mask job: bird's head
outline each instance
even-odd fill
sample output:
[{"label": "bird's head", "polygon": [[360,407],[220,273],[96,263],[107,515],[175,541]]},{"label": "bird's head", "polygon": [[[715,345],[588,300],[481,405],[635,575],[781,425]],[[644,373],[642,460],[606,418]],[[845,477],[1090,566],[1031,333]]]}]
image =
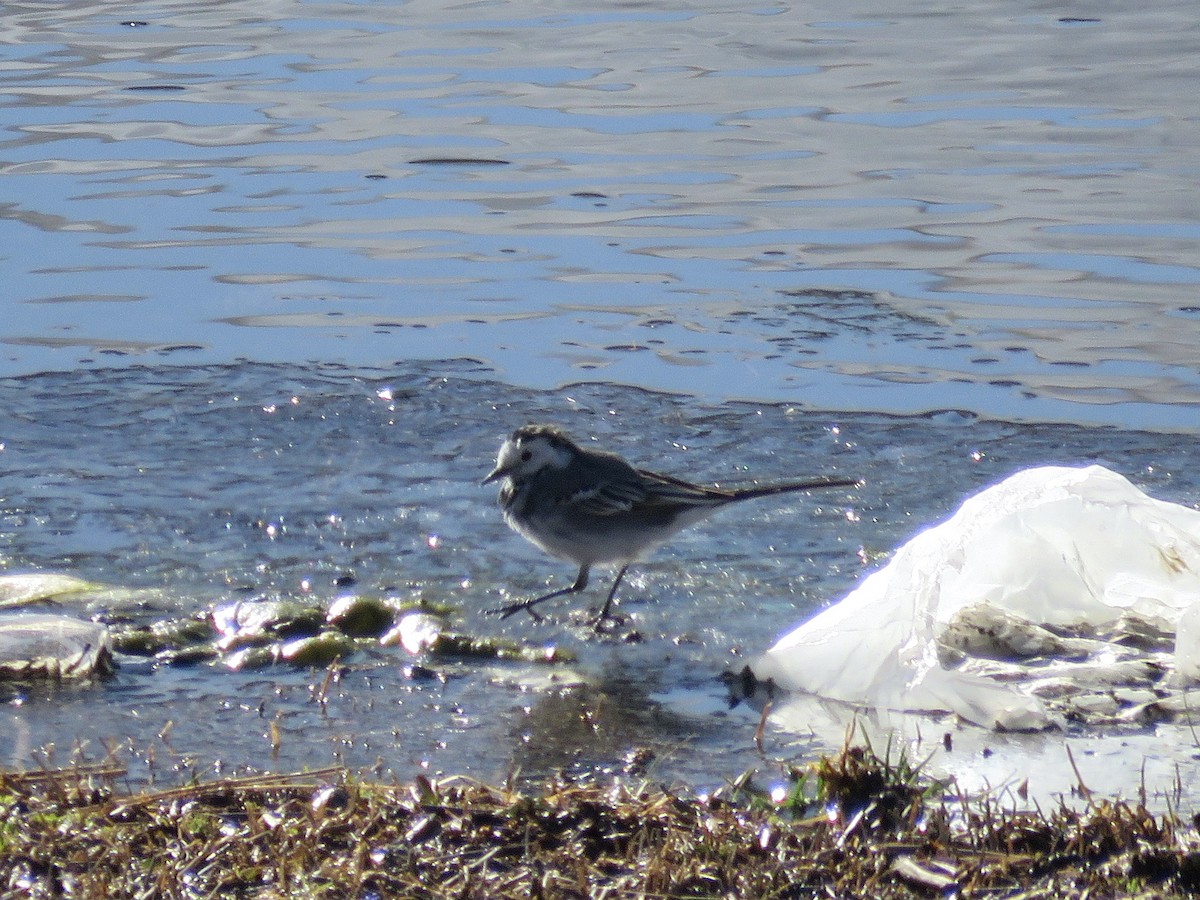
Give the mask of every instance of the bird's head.
[{"label": "bird's head", "polygon": [[505,440],[500,449],[495,467],[482,483],[486,484],[504,477],[516,479],[526,478],[546,468],[560,469],[566,467],[580,451],[576,444],[563,432],[551,425],[526,425],[516,430]]}]

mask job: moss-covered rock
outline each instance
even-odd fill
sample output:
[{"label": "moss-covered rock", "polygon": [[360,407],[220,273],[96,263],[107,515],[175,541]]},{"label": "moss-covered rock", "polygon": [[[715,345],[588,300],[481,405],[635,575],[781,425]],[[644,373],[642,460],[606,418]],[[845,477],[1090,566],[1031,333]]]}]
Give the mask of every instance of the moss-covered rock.
[{"label": "moss-covered rock", "polygon": [[325,621],[349,637],[378,637],[390,628],[395,620],[396,612],[394,606],[380,598],[355,595],[346,595],[335,600],[326,613]]},{"label": "moss-covered rock", "polygon": [[325,624],[324,611],[317,607],[290,600],[253,600],[240,601],[213,609],[212,624],[219,634],[218,643],[219,649],[226,650],[242,646],[259,644],[278,638],[287,638],[317,635]]},{"label": "moss-covered rock", "polygon": [[337,632],[330,631],[318,635],[299,638],[278,645],[275,651],[278,659],[295,666],[308,667],[324,667],[337,660],[346,658],[355,651],[356,646],[353,640]]}]

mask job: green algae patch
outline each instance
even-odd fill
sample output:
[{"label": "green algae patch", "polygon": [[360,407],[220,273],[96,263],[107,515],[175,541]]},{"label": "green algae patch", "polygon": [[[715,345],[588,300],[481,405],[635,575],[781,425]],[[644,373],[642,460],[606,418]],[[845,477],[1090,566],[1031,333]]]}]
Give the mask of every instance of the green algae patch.
[{"label": "green algae patch", "polygon": [[16,608],[41,603],[51,603],[60,602],[73,597],[102,590],[104,586],[59,573],[44,573],[37,572],[0,575],[0,609]]},{"label": "green algae patch", "polygon": [[396,609],[386,601],[379,598],[353,595],[337,598],[330,606],[325,615],[326,622],[348,636],[355,637],[378,637],[391,627],[395,619]]},{"label": "green algae patch", "polygon": [[[573,656],[552,646],[528,645],[505,638],[474,635],[448,627],[456,609],[448,604],[395,596],[342,595],[325,606],[306,598],[252,598],[219,603],[207,611],[155,619],[133,604],[116,609],[101,608],[91,614],[104,623],[57,615],[58,606],[92,607],[107,597],[149,597],[150,593],[93,584],[58,572],[0,576],[0,678],[72,678],[92,672],[110,673],[122,656],[152,660],[155,665],[184,666],[211,664],[234,670],[254,670],[280,664],[303,668],[321,668],[360,654],[388,655],[398,648],[429,660],[491,660],[530,663],[569,662]],[[62,637],[68,627],[95,636],[90,642],[81,639],[52,656],[43,650]],[[77,652],[74,645],[99,651],[98,658]],[[54,615],[23,611],[29,607],[49,608]],[[156,602],[147,609],[162,609]]]},{"label": "green algae patch", "polygon": [[454,659],[480,659],[534,663],[574,662],[574,655],[553,645],[529,645],[501,637],[480,636],[449,630],[443,617],[425,611],[410,611],[400,616],[394,627],[379,639],[383,646],[400,646],[413,655],[427,655],[433,658]]},{"label": "green algae patch", "polygon": [[476,659],[489,659],[535,663],[569,662],[574,660],[574,655],[556,646],[530,646],[501,638],[471,636],[466,634],[442,633],[430,648],[430,652],[435,656]]},{"label": "green algae patch", "polygon": [[324,667],[353,653],[357,647],[353,639],[336,632],[326,632],[318,635],[298,638],[279,645],[273,649],[280,661],[301,667]]},{"label": "green algae patch", "polygon": [[138,656],[163,656],[172,652],[180,652],[210,643],[214,636],[213,627],[206,617],[189,617],[185,618],[162,619],[145,626],[126,624],[110,626],[113,648],[117,652]]}]

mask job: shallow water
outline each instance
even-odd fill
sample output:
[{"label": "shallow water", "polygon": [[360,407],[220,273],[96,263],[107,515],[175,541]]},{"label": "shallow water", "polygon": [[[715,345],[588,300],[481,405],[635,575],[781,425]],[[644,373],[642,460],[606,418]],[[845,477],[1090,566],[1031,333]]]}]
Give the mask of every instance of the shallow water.
[{"label": "shallow water", "polygon": [[[1188,4],[1071,13],[1030,4],[900,12],[822,4],[618,6],[600,12],[566,3],[249,4],[180,2],[118,8],[90,3],[26,4],[7,11],[0,63],[0,251],[6,279],[0,306],[0,562],[9,569],[45,568],[152,590],[163,610],[200,610],[233,597],[336,593],[334,578],[353,572],[361,587],[453,600],[473,630],[525,633],[576,650],[586,689],[538,692],[515,667],[447,666],[433,683],[407,679],[398,652],[358,661],[321,704],[312,700],[325,673],[145,669],[129,662],[115,681],[87,688],[10,693],[0,761],[23,766],[42,745],[124,748],[139,778],[183,768],[377,763],[403,777],[421,766],[494,778],[568,765],[612,767],[636,744],[657,748],[656,774],[711,786],[753,764],[756,711],[726,707],[717,674],[753,655],[814,608],[843,594],[869,564],[981,486],[1026,464],[1101,460],[1164,499],[1200,501],[1193,446],[1200,389],[1194,66],[1200,40]],[[571,577],[506,530],[479,480],[504,432],[529,419],[554,419],[651,467],[712,480],[835,472],[866,476],[866,489],[755,507],[683,536],[633,576],[624,595],[643,643],[596,642],[568,623],[493,622],[478,610]],[[1187,738],[1149,742],[1166,766],[1187,756]],[[284,738],[271,758],[270,721]]]},{"label": "shallow water", "polygon": [[[1200,500],[1196,447],[1148,433],[1069,426],[1019,426],[957,415],[816,414],[781,405],[721,404],[599,384],[541,393],[482,379],[475,366],[413,363],[382,373],[262,364],[85,370],[0,381],[6,423],[0,553],[8,567],[50,569],[142,590],[133,605],[103,611],[147,621],[257,596],[330,600],[346,589],[334,583],[353,575],[355,591],[449,602],[462,631],[513,636],[578,654],[576,663],[555,667],[433,660],[429,679],[399,647],[356,656],[342,678],[324,688],[326,671],[161,668],[127,657],[116,679],[80,688],[7,687],[0,756],[8,766],[25,764],[50,742],[63,762],[79,740],[90,760],[114,752],[137,779],[168,779],[194,771],[313,767],[338,762],[408,776],[425,768],[501,779],[516,769],[535,777],[559,768],[620,769],[626,754],[641,746],[653,750],[655,776],[711,787],[761,761],[753,748],[758,711],[729,705],[720,673],[739,669],[791,625],[844,592],[883,555],[924,524],[942,517],[966,494],[1029,462],[1102,460],[1160,496],[1193,503]],[[823,473],[861,476],[866,487],[753,504],[686,533],[631,574],[620,609],[632,619],[613,639],[596,639],[572,612],[595,607],[604,589],[600,577],[586,598],[555,604],[546,623],[488,618],[482,610],[568,582],[574,573],[508,532],[494,504],[494,489],[477,484],[511,423],[555,419],[654,468],[719,482]],[[789,755],[827,743],[828,733],[806,737]],[[272,754],[272,721],[282,738]]]}]

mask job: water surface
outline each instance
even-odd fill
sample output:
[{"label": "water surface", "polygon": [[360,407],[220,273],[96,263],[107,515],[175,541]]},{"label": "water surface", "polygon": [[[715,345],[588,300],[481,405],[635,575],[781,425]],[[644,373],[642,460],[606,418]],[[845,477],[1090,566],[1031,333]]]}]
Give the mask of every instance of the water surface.
[{"label": "water surface", "polygon": [[[1193,447],[1200,393],[1196,63],[1200,39],[1190,4],[1075,10],[972,1],[947,9],[699,2],[590,9],[571,3],[255,3],[182,0],[124,7],[80,2],[10,6],[0,56],[0,268],[0,561],[7,570],[51,569],[144,589],[156,599],[134,616],[203,611],[235,597],[332,596],[349,573],[362,589],[450,600],[471,629],[523,635],[578,652],[566,689],[543,690],[517,667],[446,663],[432,682],[409,678],[400,650],[358,660],[318,703],[324,672],[157,669],[128,660],[115,680],[78,689],[7,688],[0,756],[6,765],[113,751],[140,778],[341,761],[406,776],[423,769],[494,777],[566,767],[618,768],[634,746],[655,748],[654,775],[710,786],[762,762],[752,747],[757,711],[727,707],[717,676],[847,589],[878,559],[973,491],[1024,465],[1103,461],[1165,500],[1200,501]],[[869,479],[866,489],[755,507],[681,538],[633,576],[624,597],[641,643],[595,641],[563,613],[544,625],[484,618],[479,610],[572,577],[505,529],[487,492],[477,486],[502,435],[529,419],[553,419],[648,466],[707,480],[849,472]],[[1153,730],[1117,739],[1101,768],[1134,773],[1144,756],[1161,784],[1194,749],[1185,733]],[[272,758],[270,722],[284,737]]]},{"label": "water surface", "polygon": [[478,358],[508,383],[553,388],[588,372],[607,381],[705,396],[813,403],[825,408],[916,412],[950,407],[1014,417],[1193,430],[1198,391],[1197,112],[1193,67],[1200,41],[1188,4],[1090,10],[1085,18],[1034,4],[903,11],[831,4],[732,6],[711,2],[592,9],[561,3],[310,3],[284,8],[235,1],[139,4],[136,13],[88,3],[19,6],[9,13],[0,87],[6,293],[0,371],[8,374],[161,356],[186,364],[244,359],[384,364],[396,359]]},{"label": "water surface", "polygon": [[[332,684],[325,670],[226,671],[222,666],[168,667],[126,657],[116,678],[84,687],[5,686],[0,759],[12,767],[30,763],[50,743],[60,763],[76,752],[94,761],[113,753],[135,780],[257,768],[291,769],[341,763],[409,778],[416,771],[459,772],[497,781],[520,769],[528,778],[568,770],[621,770],[627,755],[643,747],[654,753],[653,776],[709,787],[763,762],[753,746],[759,711],[730,704],[721,673],[738,670],[788,628],[845,592],[902,540],[951,511],[963,496],[1031,462],[1104,462],[1162,498],[1200,502],[1195,443],[1165,442],[1155,433],[1065,425],[1029,427],[946,413],[920,417],[816,413],[785,405],[720,404],[597,383],[543,393],[484,379],[473,362],[393,366],[387,373],[269,364],[84,370],[0,380],[0,404],[9,411],[0,458],[0,559],[8,568],[54,570],[140,590],[131,602],[91,612],[138,622],[199,613],[238,600],[289,598],[324,603],[349,590],[448,603],[456,630],[512,637],[576,654],[576,662],[555,667],[413,658],[398,648],[362,652]],[[863,476],[867,486],[750,503],[688,532],[631,572],[620,597],[626,625],[599,639],[584,624],[604,595],[604,573],[584,597],[548,604],[546,622],[488,617],[483,610],[570,583],[575,573],[509,532],[494,504],[494,488],[478,485],[512,422],[555,420],[652,468],[720,483],[821,474]],[[1115,741],[1143,740],[1155,775],[1169,786],[1187,728],[1130,730]],[[827,746],[828,730],[777,737],[783,759]],[[1020,742],[930,721],[933,739],[948,727],[964,746],[981,741]],[[1062,735],[1032,739],[1041,752],[1061,751]],[[272,722],[283,739],[272,752]]]}]

